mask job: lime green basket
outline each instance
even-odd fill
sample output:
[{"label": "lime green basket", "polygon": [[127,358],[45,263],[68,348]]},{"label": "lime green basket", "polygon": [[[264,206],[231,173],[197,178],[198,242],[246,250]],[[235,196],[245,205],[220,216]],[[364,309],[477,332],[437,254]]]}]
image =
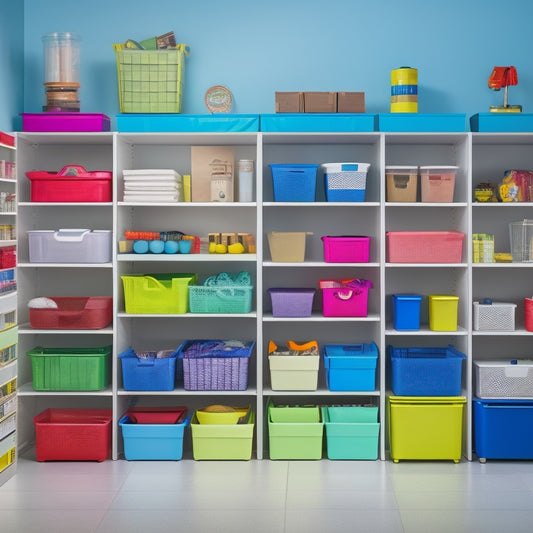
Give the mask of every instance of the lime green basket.
[{"label": "lime green basket", "polygon": [[188,45],[180,44],[175,48],[162,50],[142,50],[125,48],[124,44],[113,44],[116,56],[120,113],[180,113],[181,109],[185,56],[189,51]]}]

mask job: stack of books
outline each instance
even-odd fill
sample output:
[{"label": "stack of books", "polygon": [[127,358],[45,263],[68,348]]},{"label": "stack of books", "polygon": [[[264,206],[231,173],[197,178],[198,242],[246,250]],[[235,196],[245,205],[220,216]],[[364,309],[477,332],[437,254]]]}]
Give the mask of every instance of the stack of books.
[{"label": "stack of books", "polygon": [[179,202],[184,200],[183,195],[183,181],[182,176],[172,169],[135,169],[135,170],[123,170],[124,186],[123,202],[160,202],[164,203]]}]

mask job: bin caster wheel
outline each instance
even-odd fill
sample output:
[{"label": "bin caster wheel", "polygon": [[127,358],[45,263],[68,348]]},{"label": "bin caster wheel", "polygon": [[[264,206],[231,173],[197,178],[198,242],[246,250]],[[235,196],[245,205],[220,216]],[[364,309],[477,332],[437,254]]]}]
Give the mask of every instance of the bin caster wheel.
[{"label": "bin caster wheel", "polygon": [[395,464],[399,463],[399,459],[393,459],[393,461]]},{"label": "bin caster wheel", "polygon": [[487,460],[485,459],[487,458],[479,458],[479,462],[483,464],[485,464]]},{"label": "bin caster wheel", "polygon": [[460,462],[460,460],[459,459],[455,459],[453,460],[455,464],[461,463]]}]

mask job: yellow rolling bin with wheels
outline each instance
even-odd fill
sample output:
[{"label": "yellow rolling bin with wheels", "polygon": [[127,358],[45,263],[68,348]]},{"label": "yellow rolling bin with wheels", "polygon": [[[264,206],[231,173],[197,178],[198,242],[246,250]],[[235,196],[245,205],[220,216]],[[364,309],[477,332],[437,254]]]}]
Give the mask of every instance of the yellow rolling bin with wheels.
[{"label": "yellow rolling bin with wheels", "polygon": [[391,459],[396,463],[402,460],[452,460],[457,464],[460,460],[462,455],[463,427],[464,409],[466,401],[466,397],[424,397],[391,396],[387,397],[387,417]]}]

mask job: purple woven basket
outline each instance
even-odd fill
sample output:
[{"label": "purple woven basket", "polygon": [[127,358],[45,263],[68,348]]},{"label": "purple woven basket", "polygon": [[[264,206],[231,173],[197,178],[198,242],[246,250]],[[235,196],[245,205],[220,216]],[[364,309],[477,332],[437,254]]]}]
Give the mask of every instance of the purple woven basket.
[{"label": "purple woven basket", "polygon": [[223,341],[195,340],[197,341],[186,341],[181,347],[179,356],[183,358],[184,390],[193,390],[216,391],[220,390],[233,391],[243,391],[247,389],[249,359],[255,342],[248,342],[242,347],[224,347]]}]

